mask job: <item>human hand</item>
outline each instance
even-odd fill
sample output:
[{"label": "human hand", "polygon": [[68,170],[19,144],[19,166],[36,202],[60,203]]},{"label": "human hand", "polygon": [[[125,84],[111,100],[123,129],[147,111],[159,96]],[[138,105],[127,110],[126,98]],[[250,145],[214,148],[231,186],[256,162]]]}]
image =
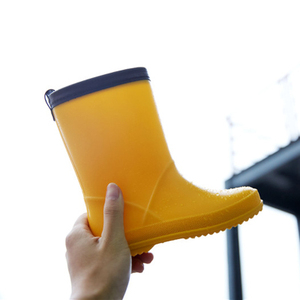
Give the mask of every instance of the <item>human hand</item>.
[{"label": "human hand", "polygon": [[86,214],[81,215],[76,221],[72,230],[66,238],[66,245],[67,251],[66,256],[71,280],[72,290],[71,299],[122,299],[126,291],[131,273],[139,272],[140,274],[144,269],[144,263],[150,263],[153,259],[152,253],[144,253],[131,258],[130,250],[127,243],[124,232],[123,219],[124,203],[122,193],[116,184],[109,184],[107,190],[106,198],[104,208],[104,224],[101,238],[93,236],[90,230]]}]

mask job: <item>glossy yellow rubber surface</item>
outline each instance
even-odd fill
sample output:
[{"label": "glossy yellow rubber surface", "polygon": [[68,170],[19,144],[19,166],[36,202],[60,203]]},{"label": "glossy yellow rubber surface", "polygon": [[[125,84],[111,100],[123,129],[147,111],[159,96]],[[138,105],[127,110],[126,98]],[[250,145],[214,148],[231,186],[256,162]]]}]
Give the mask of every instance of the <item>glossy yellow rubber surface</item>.
[{"label": "glossy yellow rubber surface", "polygon": [[155,244],[181,238],[186,238],[210,234],[238,225],[252,217],[262,209],[262,203],[257,190],[248,187],[218,191],[211,191],[199,188],[186,181],[178,172],[170,155],[164,136],[154,101],[149,81],[141,80],[92,93],[58,105],[53,110],[57,124],[72,162],[82,189],[87,209],[89,224],[94,235],[101,236],[103,224],[103,208],[107,185],[111,182],[116,183],[122,190],[125,202],[124,221],[126,237],[133,255],[149,251]]}]

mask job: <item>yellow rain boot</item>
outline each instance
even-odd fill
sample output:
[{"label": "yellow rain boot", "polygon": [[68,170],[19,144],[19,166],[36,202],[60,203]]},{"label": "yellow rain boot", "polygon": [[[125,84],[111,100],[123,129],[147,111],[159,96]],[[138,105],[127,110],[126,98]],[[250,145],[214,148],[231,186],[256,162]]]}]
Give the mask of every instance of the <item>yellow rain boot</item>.
[{"label": "yellow rain boot", "polygon": [[146,68],[134,68],[108,74],[87,80],[56,91],[52,90],[46,91],[45,98],[59,129],[82,189],[87,210],[90,227],[94,235],[101,236],[103,223],[103,208],[107,185],[112,181],[121,188],[125,201],[124,223],[126,237],[133,256],[150,250],[155,244],[181,238],[187,238],[210,234],[236,226],[257,214],[262,208],[263,204],[257,191],[249,187],[245,187],[227,190],[213,191],[199,188],[184,179],[178,172],[168,150],[154,101]]}]

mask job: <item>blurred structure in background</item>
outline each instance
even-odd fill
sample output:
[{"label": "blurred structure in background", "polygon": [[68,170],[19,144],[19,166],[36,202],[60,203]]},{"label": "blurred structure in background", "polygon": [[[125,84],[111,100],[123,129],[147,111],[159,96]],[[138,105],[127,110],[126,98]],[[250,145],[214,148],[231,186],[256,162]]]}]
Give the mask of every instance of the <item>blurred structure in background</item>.
[{"label": "blurred structure in background", "polygon": [[[231,143],[231,153],[232,177],[226,181],[225,186],[229,188],[241,186],[251,186],[258,189],[264,204],[294,215],[297,219],[299,232],[300,233],[300,140],[300,125],[299,121],[300,113],[300,66],[298,66],[259,95],[257,100],[248,99],[246,107],[237,107],[228,118]],[[229,283],[230,299],[243,299],[242,279],[238,227],[231,229],[227,233]],[[289,274],[282,274],[283,277]]]},{"label": "blurred structure in background", "polygon": [[251,98],[241,102],[243,106],[236,105],[230,114],[227,119],[229,126],[231,141],[231,149],[232,173],[235,175],[263,159],[267,156],[274,153],[279,149],[288,145],[292,141],[299,139],[300,129],[300,65],[257,96],[255,99]]}]

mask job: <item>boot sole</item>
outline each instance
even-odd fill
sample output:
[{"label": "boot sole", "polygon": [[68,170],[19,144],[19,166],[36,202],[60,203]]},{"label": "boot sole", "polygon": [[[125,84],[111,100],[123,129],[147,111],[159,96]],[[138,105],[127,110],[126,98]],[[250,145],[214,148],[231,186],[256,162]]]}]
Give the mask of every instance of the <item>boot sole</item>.
[{"label": "boot sole", "polygon": [[[131,255],[133,256],[147,252],[155,245],[158,244],[177,239],[186,239],[210,235],[238,226],[252,218],[260,212],[263,208],[263,203],[260,199],[260,204],[240,215],[235,218],[213,225],[195,228],[197,225],[197,219],[202,221],[199,223],[203,223],[203,218],[208,222],[210,221],[206,217],[200,216],[167,222],[164,222],[145,227],[138,230],[131,231],[126,233],[128,241],[135,238],[138,241],[137,237],[141,235],[143,238],[138,242],[128,243],[131,250]],[[174,232],[174,228],[181,228],[181,230]],[[258,197],[259,197],[258,192],[257,195],[252,195]],[[148,237],[144,238],[148,235]]]}]

